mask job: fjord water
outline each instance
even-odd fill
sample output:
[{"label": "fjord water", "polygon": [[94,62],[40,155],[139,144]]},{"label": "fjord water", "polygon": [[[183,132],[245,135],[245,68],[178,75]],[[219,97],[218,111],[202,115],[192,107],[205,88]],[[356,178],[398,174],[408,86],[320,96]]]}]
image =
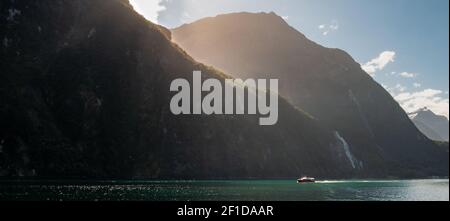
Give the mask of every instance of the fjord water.
[{"label": "fjord water", "polygon": [[19,182],[7,181],[0,182],[0,200],[39,200],[62,201],[83,200],[94,201],[108,201],[112,200],[127,201],[208,201],[212,200],[217,201],[340,201],[449,201],[449,179],[434,179],[432,180],[373,180],[367,181],[363,180],[343,181],[320,181],[316,183],[297,184],[295,180],[238,180],[216,181],[98,181],[92,182],[80,181],[76,182],[56,181],[23,181]]}]

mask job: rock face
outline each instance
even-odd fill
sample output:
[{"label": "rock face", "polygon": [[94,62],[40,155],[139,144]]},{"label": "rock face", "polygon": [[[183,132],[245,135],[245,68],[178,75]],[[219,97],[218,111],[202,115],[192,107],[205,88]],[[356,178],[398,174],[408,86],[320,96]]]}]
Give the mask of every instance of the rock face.
[{"label": "rock face", "polygon": [[285,97],[294,105],[303,109],[329,128],[338,132],[341,138],[346,141],[348,149],[354,158],[359,160],[367,173],[374,174],[373,170],[383,168],[387,171],[391,171],[395,168],[401,168],[408,172],[403,175],[414,174],[422,167],[448,174],[448,154],[444,154],[436,148],[436,145],[420,133],[397,102],[378,84],[346,53],[338,49],[325,48],[309,40],[302,34],[290,26],[280,17],[273,13],[235,13],[200,20],[191,24],[187,24],[172,30],[173,41],[177,43],[197,60],[214,66],[235,77],[248,78],[278,78],[280,82],[280,94]]},{"label": "rock face", "polygon": [[169,91],[171,81],[177,78],[192,79],[192,70],[201,70],[204,77],[222,79],[226,76],[215,70],[196,62],[169,40],[170,33],[162,27],[150,23],[134,12],[127,1],[111,0],[52,0],[30,1],[1,1],[0,37],[6,42],[1,49],[0,71],[0,175],[4,177],[25,176],[67,178],[155,178],[163,179],[180,178],[266,178],[297,177],[303,174],[313,174],[319,177],[350,177],[358,175],[345,155],[344,143],[330,130],[320,127],[315,120],[280,98],[278,124],[270,127],[259,126],[259,117],[251,115],[231,116],[175,116],[169,110],[170,100],[174,94]]},{"label": "rock face", "polygon": [[449,141],[449,121],[445,116],[441,116],[437,115],[430,110],[425,108],[410,114],[412,120],[419,130],[423,133],[429,138],[436,141]]},{"label": "rock face", "polygon": [[[223,178],[294,178],[306,173],[321,178],[377,177],[414,177],[448,174],[448,158],[437,153],[426,139],[411,149],[425,155],[425,160],[416,160],[414,151],[412,161],[406,153],[406,160],[398,162],[399,168],[385,159],[382,153],[368,148],[369,161],[348,141],[346,135],[319,124],[317,120],[280,98],[278,125],[267,127],[259,126],[259,117],[252,115],[195,115],[175,116],[169,111],[170,100],[174,94],[169,91],[170,82],[177,78],[191,79],[193,70],[201,70],[205,78],[227,78],[224,74],[195,61],[169,40],[171,34],[164,28],[150,23],[134,12],[126,0],[43,0],[37,1],[8,0],[0,2],[0,38],[3,42],[0,51],[0,177],[32,176],[42,178],[152,178],[165,179],[202,178],[206,179]],[[423,145],[430,150],[422,150]]]}]

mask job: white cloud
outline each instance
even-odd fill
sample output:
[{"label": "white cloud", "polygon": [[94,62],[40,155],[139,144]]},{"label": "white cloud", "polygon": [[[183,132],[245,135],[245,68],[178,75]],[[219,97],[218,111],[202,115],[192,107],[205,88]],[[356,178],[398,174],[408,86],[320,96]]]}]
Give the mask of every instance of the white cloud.
[{"label": "white cloud", "polygon": [[328,27],[332,30],[338,30],[339,28],[339,26],[336,22],[335,24],[332,24]]},{"label": "white cloud", "polygon": [[330,24],[322,24],[318,26],[318,29],[321,30],[322,34],[322,35],[326,36],[330,33],[339,29],[339,24],[337,20],[332,20]]},{"label": "white cloud", "polygon": [[160,4],[164,1],[162,0],[130,0],[130,2],[133,6],[133,7],[138,13],[142,15],[148,20],[154,23],[158,24],[158,19],[159,13],[167,9],[163,6]]},{"label": "white cloud", "polygon": [[407,113],[411,113],[423,108],[427,108],[439,115],[443,115],[449,118],[449,99],[444,96],[446,93],[440,90],[430,89],[425,89],[420,91],[412,92],[406,92],[406,88],[399,84],[392,88],[387,88],[394,98],[402,107]]},{"label": "white cloud", "polygon": [[404,86],[400,84],[397,84],[394,88],[394,90],[401,92],[407,91],[405,90],[408,89]]},{"label": "white cloud", "polygon": [[415,82],[414,84],[413,82],[413,86],[416,88],[420,88],[422,85],[419,83]]},{"label": "white cloud", "polygon": [[416,73],[402,72],[398,75],[405,78],[414,78],[418,75]]},{"label": "white cloud", "polygon": [[378,57],[373,59],[365,64],[361,66],[363,70],[365,70],[369,75],[374,76],[376,72],[381,70],[385,68],[387,64],[388,64],[395,61],[395,59],[396,53],[393,51],[383,51]]}]

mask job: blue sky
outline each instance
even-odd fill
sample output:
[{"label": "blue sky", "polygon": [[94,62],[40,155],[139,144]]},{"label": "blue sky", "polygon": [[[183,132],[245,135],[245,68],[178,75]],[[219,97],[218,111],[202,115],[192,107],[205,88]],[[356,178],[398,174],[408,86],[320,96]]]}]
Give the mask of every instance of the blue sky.
[{"label": "blue sky", "polygon": [[437,113],[448,117],[449,63],[449,0],[443,0],[131,0],[137,11],[144,15],[147,19],[165,26],[171,28],[206,17],[225,13],[246,11],[251,12],[274,12],[283,17],[292,26],[314,41],[327,47],[340,48],[351,54],[371,75],[391,93],[408,113],[425,106]]}]

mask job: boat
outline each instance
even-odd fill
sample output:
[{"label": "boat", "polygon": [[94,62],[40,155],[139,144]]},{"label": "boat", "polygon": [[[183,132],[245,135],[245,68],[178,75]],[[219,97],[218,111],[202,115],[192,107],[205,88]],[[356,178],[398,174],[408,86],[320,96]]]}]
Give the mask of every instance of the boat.
[{"label": "boat", "polygon": [[304,176],[306,177],[302,177],[298,179],[297,178],[297,183],[315,183],[315,178],[309,177]]}]

